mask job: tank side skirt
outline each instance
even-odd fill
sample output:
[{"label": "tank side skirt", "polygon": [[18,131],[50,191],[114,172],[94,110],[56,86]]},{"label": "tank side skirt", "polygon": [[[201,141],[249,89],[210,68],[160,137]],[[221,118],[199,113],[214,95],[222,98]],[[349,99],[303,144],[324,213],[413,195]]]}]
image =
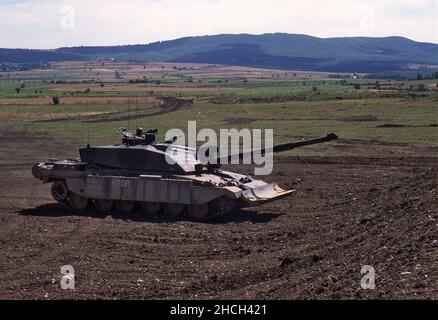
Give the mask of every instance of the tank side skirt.
[{"label": "tank side skirt", "polygon": [[131,201],[146,202],[175,203],[186,204],[205,204],[222,197],[238,200],[242,198],[246,202],[251,205],[288,195],[295,190],[286,191],[273,184],[258,183],[254,182],[249,184],[249,188],[243,191],[237,187],[213,187],[193,186],[193,181],[184,179],[164,179],[157,176],[125,177],[101,176],[89,175],[86,179],[78,178],[67,178],[68,189],[76,194],[92,199],[107,199]]},{"label": "tank side skirt", "polygon": [[193,183],[191,180],[175,179],[161,179],[154,177],[130,177],[98,176],[90,175],[85,179],[67,179],[70,190],[81,195],[94,199],[103,199],[124,200],[129,201],[173,203],[192,204],[192,195]]}]

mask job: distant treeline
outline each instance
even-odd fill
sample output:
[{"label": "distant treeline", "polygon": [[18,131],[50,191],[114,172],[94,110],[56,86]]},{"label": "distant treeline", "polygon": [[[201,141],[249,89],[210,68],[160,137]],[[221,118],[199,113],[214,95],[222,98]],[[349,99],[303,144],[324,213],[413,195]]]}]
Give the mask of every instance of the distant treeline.
[{"label": "distant treeline", "polygon": [[409,73],[402,74],[398,73],[385,73],[369,74],[363,77],[366,79],[371,79],[392,80],[404,81],[407,80],[427,80],[438,79],[438,72],[427,73],[411,72]]},{"label": "distant treeline", "polygon": [[40,62],[38,63],[0,63],[0,72],[11,72],[24,71],[28,71],[36,69],[46,69],[50,68],[50,64],[47,62]]}]

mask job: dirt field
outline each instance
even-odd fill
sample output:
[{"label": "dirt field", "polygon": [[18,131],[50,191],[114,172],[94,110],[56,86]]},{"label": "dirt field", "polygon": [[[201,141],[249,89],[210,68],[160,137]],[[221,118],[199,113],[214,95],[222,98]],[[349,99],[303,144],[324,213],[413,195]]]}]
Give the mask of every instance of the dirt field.
[{"label": "dirt field", "polygon": [[269,69],[209,64],[181,63],[165,63],[153,62],[147,63],[115,61],[64,61],[62,62],[52,62],[51,69],[38,69],[22,71],[6,72],[0,72],[0,76],[4,79],[6,78],[11,81],[20,80],[27,80],[44,79],[51,81],[53,78],[79,81],[90,79],[101,81],[114,81],[118,79],[115,76],[116,70],[124,80],[133,80],[147,78],[185,79],[190,76],[196,79],[222,78],[237,77],[252,79],[265,78],[309,79],[316,78],[326,77],[331,73],[323,72],[311,72],[291,70]]},{"label": "dirt field", "polygon": [[[165,221],[138,213],[127,216],[116,214],[106,217],[90,212],[80,215],[68,211],[51,201],[48,185],[42,185],[31,177],[30,168],[34,162],[56,156],[76,157],[76,152],[42,137],[17,136],[17,132],[2,131],[0,145],[0,160],[0,298],[51,299],[59,298],[148,299],[187,298],[299,299],[438,298],[438,242],[437,173],[436,148],[425,150],[412,148],[412,153],[421,153],[423,157],[367,157],[364,152],[362,157],[282,157],[276,158],[274,174],[267,179],[298,190],[293,197],[218,218],[210,223],[195,223],[184,221]],[[60,290],[60,266],[72,264],[76,272],[76,291]],[[362,265],[372,265],[376,272],[376,290],[362,290],[360,286]],[[239,170],[251,173],[250,166]]]}]

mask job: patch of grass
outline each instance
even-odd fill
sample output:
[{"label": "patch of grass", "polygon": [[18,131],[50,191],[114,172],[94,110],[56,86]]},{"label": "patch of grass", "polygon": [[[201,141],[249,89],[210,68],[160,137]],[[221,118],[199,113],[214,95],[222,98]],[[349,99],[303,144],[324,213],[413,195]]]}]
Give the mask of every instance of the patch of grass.
[{"label": "patch of grass", "polygon": [[[191,83],[175,82],[164,91],[154,91],[153,96],[166,95],[195,97],[195,105],[169,113],[154,115],[159,109],[150,102],[143,102],[133,99],[126,103],[110,102],[63,104],[62,97],[79,88],[91,88],[89,96],[97,95],[106,97],[111,101],[111,96],[125,95],[130,96],[150,96],[150,92],[142,92],[142,87],[132,87],[125,82],[106,84],[102,88],[99,83],[54,86],[46,83],[25,83],[18,95],[14,90],[22,85],[18,82],[0,82],[0,98],[19,97],[33,97],[32,92],[38,91],[38,96],[61,96],[61,105],[34,105],[28,104],[16,105],[0,104],[0,128],[17,127],[27,130],[31,134],[44,134],[55,139],[60,139],[75,147],[84,145],[90,140],[94,144],[116,143],[120,141],[117,127],[128,127],[132,130],[138,126],[159,129],[163,135],[168,129],[179,128],[186,130],[188,120],[197,120],[198,129],[209,128],[216,130],[224,128],[274,129],[275,143],[325,135],[334,131],[343,139],[354,141],[375,141],[383,143],[419,144],[433,146],[438,146],[438,128],[434,126],[438,123],[438,92],[415,93],[404,91],[383,91],[355,90],[352,84],[361,82],[362,88],[374,80],[353,80],[347,83],[338,79],[255,79],[245,82],[241,79],[231,79],[227,82],[216,83],[214,78]],[[340,141],[320,146],[310,147],[300,150],[295,154],[325,154],[336,155]],[[201,93],[195,89],[199,87],[210,89]],[[150,85],[145,83],[144,91],[149,91]],[[89,122],[90,119],[99,119],[99,122]],[[406,85],[419,81],[405,81]],[[396,83],[379,81],[386,85]]]},{"label": "patch of grass", "polygon": [[[117,143],[120,139],[117,127],[128,127],[132,130],[139,126],[146,128],[158,128],[163,135],[168,129],[175,128],[187,130],[187,120],[196,120],[198,129],[209,128],[216,130],[224,128],[274,129],[275,143],[305,138],[322,136],[335,131],[343,139],[351,140],[378,141],[389,143],[411,143],[438,146],[438,128],[429,125],[436,123],[438,111],[436,103],[429,99],[413,102],[400,99],[388,99],[376,98],[365,101],[355,100],[313,102],[300,102],[257,104],[213,104],[206,102],[197,103],[190,108],[154,116],[145,116],[132,109],[118,109],[114,106],[104,105],[64,105],[52,115],[53,119],[57,113],[73,116],[82,115],[82,118],[57,121],[36,121],[26,118],[29,111],[35,117],[39,116],[46,117],[49,110],[54,110],[55,106],[19,106],[16,110],[23,118],[10,118],[11,121],[18,121],[18,125],[30,132],[41,133],[80,145],[84,145],[88,141],[87,136],[88,131],[94,144]],[[135,114],[133,119],[120,121],[91,123],[86,123],[87,114],[101,112],[122,112],[122,114]],[[11,112],[11,107],[0,108],[0,118],[5,120],[5,115]],[[383,124],[400,124],[406,127],[392,128],[378,128]],[[370,117],[371,121],[365,121]]]}]

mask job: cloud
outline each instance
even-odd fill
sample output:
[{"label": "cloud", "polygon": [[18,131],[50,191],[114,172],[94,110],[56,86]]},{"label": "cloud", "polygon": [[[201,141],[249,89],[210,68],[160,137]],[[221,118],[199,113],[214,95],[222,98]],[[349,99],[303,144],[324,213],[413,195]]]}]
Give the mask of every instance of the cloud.
[{"label": "cloud", "polygon": [[367,0],[361,1],[339,0],[310,0],[306,1],[284,0],[195,0],[126,0],[122,1],[110,0],[70,0],[66,1],[46,0],[26,0],[16,1],[2,0],[0,4],[1,17],[0,22],[0,47],[54,48],[62,46],[85,45],[102,45],[148,43],[154,41],[172,39],[184,36],[226,33],[257,33],[276,32],[301,33],[324,37],[343,36],[377,36],[400,35],[420,41],[438,42],[438,1],[430,0]]}]

